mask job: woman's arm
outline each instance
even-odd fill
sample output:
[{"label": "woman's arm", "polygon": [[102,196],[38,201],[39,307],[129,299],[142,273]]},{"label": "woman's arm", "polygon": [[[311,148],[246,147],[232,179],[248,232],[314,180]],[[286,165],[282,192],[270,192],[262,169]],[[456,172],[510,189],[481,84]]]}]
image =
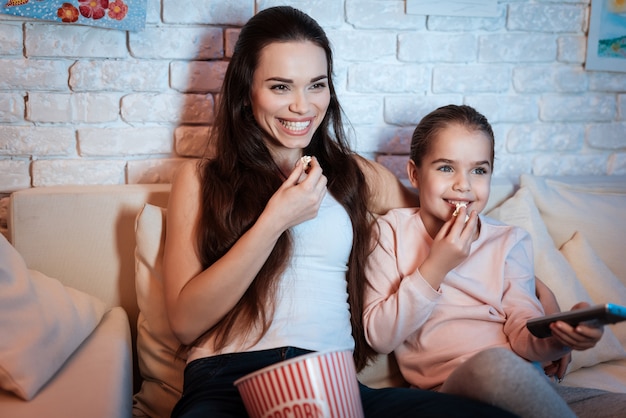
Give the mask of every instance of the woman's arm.
[{"label": "woman's arm", "polygon": [[233,308],[248,288],[262,267],[282,233],[292,226],[315,216],[325,192],[326,178],[322,175],[320,166],[315,161],[304,182],[296,183],[302,171],[301,165],[297,166],[286,181],[272,197],[254,225],[240,237],[227,253],[203,271],[196,244],[201,204],[201,188],[196,162],[183,164],[173,182],[169,200],[163,263],[165,303],[171,328],[182,343],[189,344],[213,326]]},{"label": "woman's arm", "polygon": [[407,207],[415,207],[419,206],[419,198],[416,192],[408,188],[390,171],[382,165],[376,162],[369,160],[357,155],[356,160],[364,174],[370,193],[371,198],[368,209],[376,215],[381,215],[394,208]]}]

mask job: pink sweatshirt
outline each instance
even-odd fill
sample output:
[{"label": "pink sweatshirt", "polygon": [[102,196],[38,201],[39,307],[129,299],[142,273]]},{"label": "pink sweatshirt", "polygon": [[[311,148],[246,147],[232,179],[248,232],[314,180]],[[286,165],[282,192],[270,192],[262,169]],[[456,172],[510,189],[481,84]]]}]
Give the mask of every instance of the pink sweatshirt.
[{"label": "pink sweatshirt", "polygon": [[441,385],[458,365],[477,352],[493,347],[508,347],[522,357],[531,361],[549,361],[560,358],[568,351],[553,338],[539,339],[531,335],[525,326],[527,319],[543,315],[543,309],[535,294],[535,283],[532,254],[532,244],[529,234],[520,228],[507,225],[480,215],[481,230],[478,239],[472,243],[469,257],[446,275],[438,291],[433,289],[417,270],[429,253],[433,241],[426,231],[420,217],[418,208],[393,209],[379,220],[380,240],[368,261],[366,272],[369,285],[366,289],[364,319],[366,337],[371,346],[380,353],[389,353],[394,351],[404,378],[412,385],[425,389],[433,389]]}]

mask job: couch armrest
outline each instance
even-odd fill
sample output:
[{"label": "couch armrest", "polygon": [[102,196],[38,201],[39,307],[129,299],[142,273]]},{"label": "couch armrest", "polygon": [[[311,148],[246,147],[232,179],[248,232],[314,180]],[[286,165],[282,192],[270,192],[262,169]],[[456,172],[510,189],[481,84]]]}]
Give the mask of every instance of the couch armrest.
[{"label": "couch armrest", "polygon": [[0,390],[0,416],[16,418],[46,417],[51,418],[83,417],[98,418],[108,418],[112,417],[127,418],[132,415],[132,361],[130,331],[128,317],[122,307],[116,307],[107,312],[100,323],[93,332],[73,354],[64,365],[31,401],[24,401],[11,393]]}]

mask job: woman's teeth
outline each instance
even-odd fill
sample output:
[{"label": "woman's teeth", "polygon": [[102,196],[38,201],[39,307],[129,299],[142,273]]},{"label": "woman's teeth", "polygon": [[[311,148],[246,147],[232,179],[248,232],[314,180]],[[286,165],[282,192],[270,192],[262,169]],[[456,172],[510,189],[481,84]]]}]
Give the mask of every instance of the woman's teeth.
[{"label": "woman's teeth", "polygon": [[281,123],[283,126],[289,130],[294,131],[300,131],[304,130],[308,128],[311,122],[310,121],[302,122],[296,122],[286,121],[282,120]]}]

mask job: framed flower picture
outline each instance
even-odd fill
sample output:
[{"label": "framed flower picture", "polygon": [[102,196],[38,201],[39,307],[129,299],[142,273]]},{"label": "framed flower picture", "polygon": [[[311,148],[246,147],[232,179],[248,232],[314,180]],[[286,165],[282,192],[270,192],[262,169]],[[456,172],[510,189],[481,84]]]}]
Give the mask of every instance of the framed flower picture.
[{"label": "framed flower picture", "polygon": [[141,31],[145,26],[147,0],[78,0],[68,1],[46,0],[0,0],[0,13],[30,18],[74,24],[96,26],[114,29],[132,31]]},{"label": "framed flower picture", "polygon": [[626,72],[626,1],[622,0],[592,0],[591,5],[591,13],[587,47],[586,70],[615,71]]}]

